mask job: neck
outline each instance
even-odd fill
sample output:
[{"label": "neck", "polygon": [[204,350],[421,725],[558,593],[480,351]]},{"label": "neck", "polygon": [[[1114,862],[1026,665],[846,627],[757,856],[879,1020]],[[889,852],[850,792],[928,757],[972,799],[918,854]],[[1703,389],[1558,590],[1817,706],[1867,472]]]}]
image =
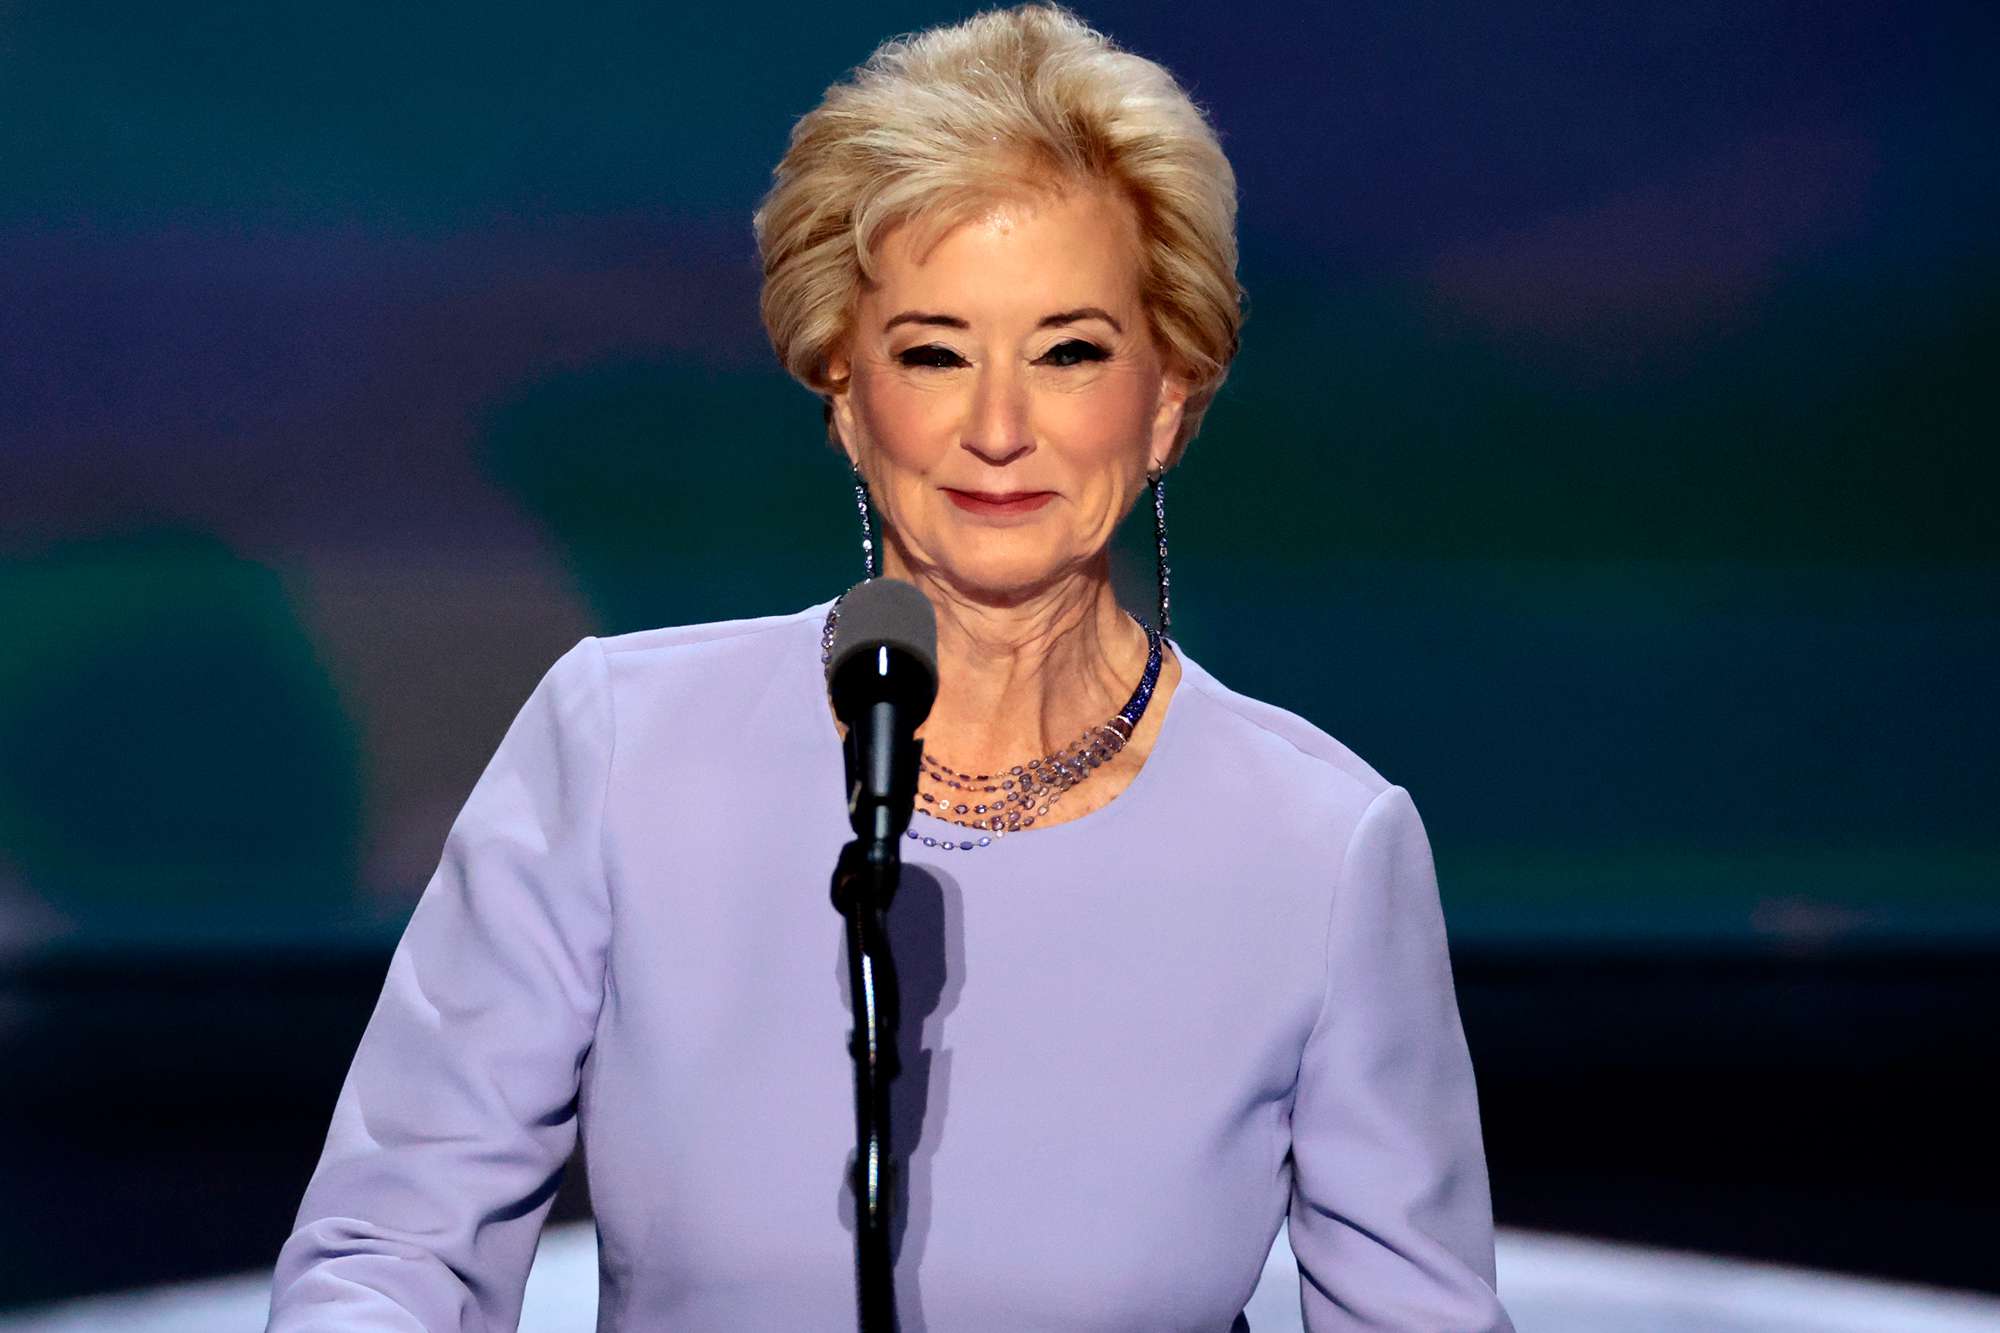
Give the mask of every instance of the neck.
[{"label": "neck", "polygon": [[932,752],[953,766],[975,768],[1016,763],[1051,752],[1075,739],[1085,728],[1106,721],[1124,705],[1143,671],[1148,649],[1146,632],[1118,606],[1111,587],[1107,555],[1040,588],[1002,598],[978,595],[904,561],[893,543],[886,543],[884,574],[913,583],[928,596],[937,613],[940,686],[937,699],[920,734]]}]

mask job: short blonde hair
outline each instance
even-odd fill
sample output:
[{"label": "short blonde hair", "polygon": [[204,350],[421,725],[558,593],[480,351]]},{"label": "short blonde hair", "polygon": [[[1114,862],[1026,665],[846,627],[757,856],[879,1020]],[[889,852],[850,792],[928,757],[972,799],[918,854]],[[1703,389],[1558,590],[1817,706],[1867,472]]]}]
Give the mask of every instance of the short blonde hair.
[{"label": "short blonde hair", "polygon": [[1026,3],[887,42],[798,122],[753,222],[763,268],[762,318],[774,348],[789,373],[822,396],[842,387],[828,379],[828,358],[848,332],[862,283],[874,279],[873,248],[888,229],[905,222],[940,231],[999,198],[1047,192],[1077,183],[1103,183],[1120,191],[1134,206],[1142,245],[1140,286],[1153,332],[1191,389],[1169,465],[1180,458],[1238,351],[1244,297],[1236,278],[1235,177],[1209,121],[1165,68],[1120,48],[1060,6]]}]

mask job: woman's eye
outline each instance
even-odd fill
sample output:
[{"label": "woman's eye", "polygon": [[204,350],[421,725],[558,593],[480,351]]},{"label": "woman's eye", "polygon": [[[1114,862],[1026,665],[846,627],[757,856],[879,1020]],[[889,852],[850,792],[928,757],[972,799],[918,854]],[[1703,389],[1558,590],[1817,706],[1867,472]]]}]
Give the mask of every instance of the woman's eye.
[{"label": "woman's eye", "polygon": [[1087,362],[1103,361],[1108,355],[1104,349],[1087,341],[1071,339],[1058,344],[1045,353],[1041,360],[1046,363],[1061,367],[1073,366]]},{"label": "woman's eye", "polygon": [[958,354],[948,348],[936,345],[927,345],[909,349],[899,354],[898,361],[906,367],[927,368],[953,368],[966,364]]}]

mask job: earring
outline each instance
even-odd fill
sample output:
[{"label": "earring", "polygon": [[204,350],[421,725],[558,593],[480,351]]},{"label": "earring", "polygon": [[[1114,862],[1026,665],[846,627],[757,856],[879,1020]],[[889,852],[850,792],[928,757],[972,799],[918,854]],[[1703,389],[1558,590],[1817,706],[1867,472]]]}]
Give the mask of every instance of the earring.
[{"label": "earring", "polygon": [[865,578],[873,580],[876,576],[876,564],[870,514],[869,495],[865,482],[857,467],[853,471],[855,497],[862,535],[861,541]]},{"label": "earring", "polygon": [[1148,478],[1152,493],[1156,532],[1158,591],[1158,612],[1157,627],[1162,638],[1170,637],[1170,578],[1167,530],[1164,503],[1163,469],[1151,472]]}]

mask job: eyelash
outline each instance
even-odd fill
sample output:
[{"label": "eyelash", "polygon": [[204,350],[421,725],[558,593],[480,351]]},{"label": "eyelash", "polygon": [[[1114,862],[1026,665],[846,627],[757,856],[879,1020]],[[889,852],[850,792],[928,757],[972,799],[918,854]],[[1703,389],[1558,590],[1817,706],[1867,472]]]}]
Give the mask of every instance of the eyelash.
[{"label": "eyelash", "polygon": [[[898,361],[906,367],[924,369],[952,369],[966,364],[952,349],[934,344],[930,344],[906,350],[899,354]],[[1067,353],[1074,356],[1076,360],[1051,362],[1058,368],[1071,368],[1077,365],[1109,359],[1109,352],[1093,343],[1079,339],[1069,339],[1055,345],[1038,360],[1048,362],[1059,353]]]}]

